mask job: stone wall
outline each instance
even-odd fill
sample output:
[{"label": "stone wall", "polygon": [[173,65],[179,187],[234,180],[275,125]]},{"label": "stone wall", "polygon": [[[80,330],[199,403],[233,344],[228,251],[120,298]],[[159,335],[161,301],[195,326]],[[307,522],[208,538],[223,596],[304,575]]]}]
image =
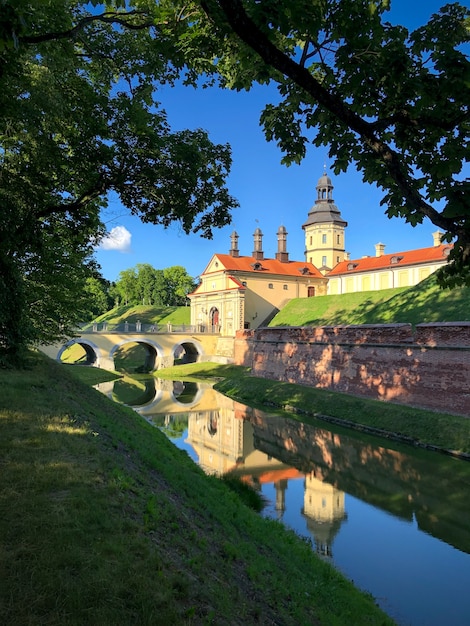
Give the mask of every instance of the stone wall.
[{"label": "stone wall", "polygon": [[370,325],[326,327],[274,327],[238,332],[235,341],[235,363],[253,368],[252,375],[384,400],[470,416],[470,322],[418,325],[414,331],[410,324]]}]

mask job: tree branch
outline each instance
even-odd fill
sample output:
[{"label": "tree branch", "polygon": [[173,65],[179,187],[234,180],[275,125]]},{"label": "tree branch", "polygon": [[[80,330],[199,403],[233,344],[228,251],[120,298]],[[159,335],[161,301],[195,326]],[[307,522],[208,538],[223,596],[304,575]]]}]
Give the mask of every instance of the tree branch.
[{"label": "tree branch", "polygon": [[[454,220],[445,217],[424,201],[419,192],[414,188],[412,180],[401,163],[398,154],[375,134],[373,125],[354,113],[339,96],[319,83],[309,71],[276,47],[247,14],[241,0],[215,0],[225,16],[232,30],[262,58],[264,62],[288,77],[349,128],[357,133],[366,146],[373,151],[384,165],[401,192],[410,209],[429,218],[435,225],[457,235],[458,228]],[[203,0],[200,5],[209,17],[217,21],[216,9],[212,3]]]},{"label": "tree branch", "polygon": [[19,37],[18,41],[25,44],[33,44],[64,39],[75,39],[84,29],[88,25],[94,22],[112,24],[117,24],[130,30],[143,30],[149,28],[155,24],[152,20],[134,23],[132,20],[136,17],[148,17],[147,13],[140,11],[131,11],[126,13],[116,12],[105,12],[101,14],[89,16],[82,19],[73,27],[65,31],[53,32],[34,35],[24,35]]}]

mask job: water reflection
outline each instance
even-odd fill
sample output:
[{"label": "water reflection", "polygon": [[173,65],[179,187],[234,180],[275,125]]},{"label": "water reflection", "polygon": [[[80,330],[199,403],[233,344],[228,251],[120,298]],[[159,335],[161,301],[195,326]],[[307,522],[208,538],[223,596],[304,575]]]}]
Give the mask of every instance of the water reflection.
[{"label": "water reflection", "polygon": [[[372,593],[387,612],[401,624],[467,624],[470,607],[466,585],[470,580],[470,500],[468,496],[470,484],[470,463],[400,445],[383,446],[381,440],[365,436],[337,427],[330,429],[319,423],[313,426],[285,417],[256,410],[237,403],[206,386],[155,380],[152,400],[136,408],[146,419],[165,430],[178,447],[185,449],[208,474],[233,472],[259,490],[271,502],[263,514],[279,519],[310,539],[317,553],[330,560],[358,585]],[[148,390],[146,386],[136,398],[143,399]]]}]

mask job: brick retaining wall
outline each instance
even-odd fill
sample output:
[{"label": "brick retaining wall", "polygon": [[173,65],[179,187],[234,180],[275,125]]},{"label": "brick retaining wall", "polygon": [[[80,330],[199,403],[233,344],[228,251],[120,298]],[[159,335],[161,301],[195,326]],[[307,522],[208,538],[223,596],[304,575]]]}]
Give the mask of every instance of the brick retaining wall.
[{"label": "brick retaining wall", "polygon": [[410,324],[310,327],[274,327],[238,332],[235,341],[235,363],[253,368],[252,375],[406,404],[470,416],[470,322],[455,323],[419,324],[414,332]]}]

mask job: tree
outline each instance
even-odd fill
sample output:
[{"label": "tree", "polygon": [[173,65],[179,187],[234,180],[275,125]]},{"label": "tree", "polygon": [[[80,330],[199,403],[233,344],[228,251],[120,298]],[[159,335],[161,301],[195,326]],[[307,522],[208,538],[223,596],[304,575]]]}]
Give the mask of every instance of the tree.
[{"label": "tree", "polygon": [[119,273],[118,279],[115,284],[115,290],[120,296],[120,302],[125,305],[132,304],[140,304],[137,289],[137,274],[135,268],[129,268],[131,269],[124,270]]},{"label": "tree", "polygon": [[167,306],[167,304],[170,300],[169,287],[164,275],[164,270],[157,269],[155,270],[154,283],[152,297],[154,305],[159,306]]},{"label": "tree", "polygon": [[187,294],[196,288],[194,281],[188,274],[186,269],[181,266],[173,266],[162,270],[153,268],[150,264],[139,264],[135,267],[120,272],[115,288],[120,297],[121,302],[125,304],[139,304],[161,306],[182,306],[187,304]]},{"label": "tree", "polygon": [[137,272],[137,282],[136,286],[138,294],[139,303],[145,305],[152,305],[154,302],[153,296],[156,279],[156,270],[149,264],[138,264],[136,268]]},{"label": "tree", "polygon": [[94,274],[93,245],[105,232],[99,216],[110,191],[117,193],[122,204],[144,221],[165,226],[178,221],[186,233],[193,231],[210,239],[213,228],[227,224],[236,201],[229,195],[225,182],[231,163],[229,146],[213,144],[203,130],[171,132],[164,112],[152,95],[154,84],[174,80],[177,73],[170,61],[169,41],[158,33],[143,2],[64,0],[40,3],[29,0],[3,1],[0,21],[0,117],[2,131],[0,149],[0,342],[4,362],[18,362],[26,345],[68,338],[87,307],[76,294],[83,293],[86,279]]},{"label": "tree", "polygon": [[170,297],[167,304],[173,306],[182,306],[188,303],[187,294],[195,289],[195,282],[188,274],[185,268],[181,266],[173,266],[163,270],[164,278],[168,286],[168,290]]},{"label": "tree", "polygon": [[92,320],[110,310],[113,306],[112,299],[109,294],[110,282],[104,279],[92,276],[86,279],[85,284],[85,291],[87,299],[87,316],[82,320],[85,321]]},{"label": "tree", "polygon": [[187,80],[196,82],[199,75],[217,77],[221,86],[237,90],[248,89],[255,83],[276,82],[280,101],[265,107],[261,119],[267,139],[276,141],[284,154],[283,163],[300,163],[310,142],[317,146],[328,146],[334,172],[338,174],[352,164],[361,172],[365,182],[374,183],[385,192],[382,201],[389,217],[402,217],[413,226],[427,218],[445,233],[445,240],[455,242],[450,262],[440,276],[442,286],[470,283],[470,183],[461,170],[469,155],[470,67],[462,46],[469,41],[469,9],[455,3],[446,5],[424,26],[411,33],[403,26],[392,26],[386,19],[388,0],[231,0],[204,0],[192,2],[169,1],[158,3],[157,18],[165,35],[173,38],[189,70]]}]

